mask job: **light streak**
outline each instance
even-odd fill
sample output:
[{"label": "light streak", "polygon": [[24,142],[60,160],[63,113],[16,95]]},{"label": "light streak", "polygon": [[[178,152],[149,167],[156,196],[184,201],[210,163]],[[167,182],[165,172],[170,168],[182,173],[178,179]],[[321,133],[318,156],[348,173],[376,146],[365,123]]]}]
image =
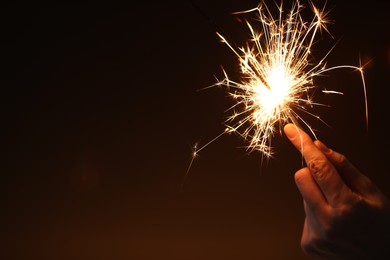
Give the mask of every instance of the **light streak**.
[{"label": "light streak", "polygon": [[[246,18],[245,21],[250,33],[250,37],[245,46],[237,47],[226,39],[221,33],[217,32],[218,37],[226,44],[238,59],[241,71],[240,80],[236,81],[232,80],[222,68],[225,78],[206,88],[224,86],[235,104],[227,110],[231,113],[225,122],[226,128],[223,132],[201,147],[195,147],[190,165],[187,171],[187,175],[194,160],[199,152],[226,133],[236,133],[244,139],[248,152],[257,151],[267,158],[272,157],[274,153],[271,142],[276,133],[281,132],[284,125],[290,122],[298,126],[303,124],[316,139],[315,134],[309,123],[302,117],[303,113],[323,122],[321,118],[312,111],[314,106],[322,106],[326,104],[316,103],[313,99],[313,90],[320,88],[312,82],[314,78],[335,69],[351,69],[360,73],[364,94],[366,114],[366,121],[368,121],[368,113],[366,89],[362,66],[342,65],[326,68],[326,59],[331,52],[334,46],[319,60],[312,56],[312,49],[315,44],[317,36],[324,30],[330,35],[327,25],[333,22],[328,17],[329,12],[325,10],[325,6],[321,9],[316,7],[312,2],[308,3],[312,12],[311,20],[305,20],[301,12],[306,7],[298,0],[293,0],[290,8],[287,13],[283,8],[283,2],[276,4],[277,15],[273,15],[270,8],[263,1],[255,8],[233,14],[249,14],[253,12],[256,16],[255,23],[250,23]],[[332,90],[322,90],[323,93],[332,94],[344,94],[340,91]]]}]

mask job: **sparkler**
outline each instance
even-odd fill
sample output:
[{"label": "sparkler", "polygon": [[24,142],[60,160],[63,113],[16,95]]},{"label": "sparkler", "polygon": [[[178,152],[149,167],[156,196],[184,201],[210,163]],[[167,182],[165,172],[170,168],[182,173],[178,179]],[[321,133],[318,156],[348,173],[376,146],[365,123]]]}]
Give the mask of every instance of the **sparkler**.
[{"label": "sparkler", "polygon": [[[224,131],[202,147],[194,147],[191,161],[186,174],[191,168],[194,159],[200,151],[226,133],[235,133],[242,137],[247,144],[246,147],[249,152],[257,151],[267,158],[274,156],[271,144],[272,139],[277,132],[281,132],[282,126],[289,122],[298,126],[302,124],[317,138],[309,123],[300,115],[303,113],[323,122],[319,116],[312,112],[312,107],[326,105],[318,103],[313,100],[313,90],[320,87],[314,84],[313,79],[331,70],[346,68],[358,71],[361,77],[365,98],[366,120],[368,120],[368,115],[366,91],[362,66],[343,65],[326,68],[326,59],[334,47],[332,47],[317,63],[312,55],[312,48],[318,35],[324,30],[331,35],[327,27],[332,21],[328,19],[329,12],[325,10],[325,6],[321,9],[316,7],[312,2],[308,2],[313,15],[311,20],[306,21],[301,13],[304,7],[299,0],[293,0],[290,10],[284,13],[283,2],[276,6],[278,11],[276,16],[272,15],[269,7],[263,2],[253,9],[234,13],[235,14],[243,14],[256,13],[255,25],[245,20],[251,36],[244,47],[237,47],[226,39],[221,33],[217,32],[218,37],[228,46],[238,59],[241,70],[240,81],[235,81],[228,77],[226,71],[222,68],[225,78],[206,88],[224,86],[235,103],[228,111],[232,112],[225,123],[227,127]],[[323,93],[343,94],[342,92],[322,90]]]}]

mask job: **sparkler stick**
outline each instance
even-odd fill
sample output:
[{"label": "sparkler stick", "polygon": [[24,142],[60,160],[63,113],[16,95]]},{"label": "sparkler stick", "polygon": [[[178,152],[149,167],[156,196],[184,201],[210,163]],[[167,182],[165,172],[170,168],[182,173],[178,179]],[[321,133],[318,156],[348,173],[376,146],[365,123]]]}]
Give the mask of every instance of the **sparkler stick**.
[{"label": "sparkler stick", "polygon": [[[312,82],[314,78],[335,69],[352,69],[360,72],[364,94],[366,114],[366,120],[368,124],[368,112],[366,88],[362,66],[342,65],[326,68],[326,59],[333,49],[333,46],[317,63],[312,56],[312,50],[317,36],[324,30],[330,35],[327,25],[331,23],[327,16],[329,12],[325,11],[325,6],[321,9],[317,8],[312,2],[308,3],[314,16],[307,22],[301,14],[304,7],[299,0],[293,0],[290,10],[286,13],[283,9],[283,2],[276,6],[278,13],[274,16],[264,1],[254,8],[249,10],[233,13],[237,15],[255,13],[257,22],[253,24],[245,20],[250,33],[250,37],[245,46],[237,47],[218,31],[217,34],[238,59],[241,70],[240,81],[235,81],[228,77],[226,71],[222,68],[225,78],[206,88],[222,86],[226,87],[228,94],[236,103],[226,111],[232,112],[225,122],[226,130],[201,147],[194,147],[192,159],[187,171],[187,175],[197,154],[206,147],[226,133],[236,133],[244,139],[248,152],[259,151],[265,159],[273,156],[273,150],[271,144],[272,139],[277,132],[282,132],[282,128],[285,124],[290,122],[298,126],[303,124],[316,139],[315,134],[309,123],[301,115],[306,114],[324,123],[319,116],[312,112],[313,106],[322,106],[326,104],[316,103],[312,98],[313,90],[320,88]],[[321,90],[325,93],[338,94],[344,93],[334,90]]]}]

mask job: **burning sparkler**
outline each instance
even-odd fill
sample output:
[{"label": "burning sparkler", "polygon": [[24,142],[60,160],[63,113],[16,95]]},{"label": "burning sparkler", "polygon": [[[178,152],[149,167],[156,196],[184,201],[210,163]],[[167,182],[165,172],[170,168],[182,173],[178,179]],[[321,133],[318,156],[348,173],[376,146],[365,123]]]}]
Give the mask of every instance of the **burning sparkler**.
[{"label": "burning sparkler", "polygon": [[[235,133],[244,138],[249,151],[258,151],[264,156],[268,158],[274,154],[271,145],[272,138],[288,121],[297,125],[304,124],[314,136],[316,136],[310,125],[300,114],[304,113],[321,120],[315,113],[310,111],[313,106],[322,105],[312,100],[312,91],[318,87],[313,83],[313,78],[331,70],[345,68],[353,69],[360,73],[365,97],[366,93],[362,67],[344,65],[327,68],[325,60],[332,48],[318,62],[314,62],[311,51],[317,35],[324,30],[329,33],[327,26],[331,22],[328,18],[328,13],[325,8],[319,9],[311,2],[309,2],[313,17],[307,22],[301,14],[304,7],[299,0],[294,0],[288,13],[283,11],[283,1],[277,7],[278,12],[277,16],[273,16],[268,6],[263,1],[255,8],[234,14],[243,14],[256,13],[256,24],[252,24],[246,20],[246,24],[252,36],[245,46],[237,48],[217,31],[219,37],[233,52],[237,56],[241,70],[241,80],[237,82],[230,79],[223,69],[224,79],[209,87],[224,86],[235,102],[228,110],[231,114],[226,121],[226,127],[225,131],[200,148],[194,147],[193,156],[188,169],[190,169],[194,159],[201,150],[226,133]],[[342,92],[321,90],[325,93],[331,93],[342,94]],[[366,101],[366,120],[368,120],[367,103]]]}]

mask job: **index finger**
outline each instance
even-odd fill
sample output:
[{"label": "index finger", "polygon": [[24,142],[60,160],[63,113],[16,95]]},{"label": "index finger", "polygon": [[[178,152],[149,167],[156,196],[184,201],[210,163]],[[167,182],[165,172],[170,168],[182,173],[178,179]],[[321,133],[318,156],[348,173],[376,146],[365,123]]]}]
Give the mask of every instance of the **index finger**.
[{"label": "index finger", "polygon": [[322,153],[320,149],[315,145],[310,136],[293,124],[288,124],[284,127],[284,131],[286,135],[295,147],[300,151],[303,156],[305,160],[308,166],[310,161],[321,159],[319,160],[327,160],[326,156]]},{"label": "index finger", "polygon": [[353,198],[352,191],[346,186],[336,169],[326,156],[313,142],[310,136],[293,124],[287,124],[284,128],[285,134],[296,148],[301,152],[312,175],[329,204],[333,207],[336,207]]}]

